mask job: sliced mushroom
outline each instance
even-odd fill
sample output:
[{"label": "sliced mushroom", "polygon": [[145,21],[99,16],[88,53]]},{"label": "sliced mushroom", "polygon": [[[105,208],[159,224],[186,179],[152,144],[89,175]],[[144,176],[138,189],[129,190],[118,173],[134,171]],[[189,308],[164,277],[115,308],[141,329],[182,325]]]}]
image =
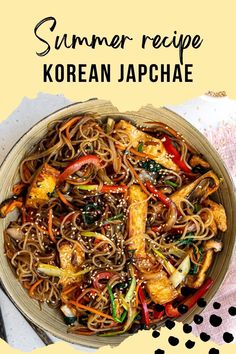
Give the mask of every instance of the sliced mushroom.
[{"label": "sliced mushroom", "polygon": [[192,167],[201,166],[204,168],[210,168],[210,166],[208,162],[203,159],[198,155],[193,155],[189,162]]},{"label": "sliced mushroom", "polygon": [[181,202],[185,199],[189,199],[190,197],[191,202],[196,201],[201,202],[207,198],[210,195],[216,191],[219,187],[220,183],[219,179],[213,171],[208,171],[208,172],[198,178],[198,179],[191,183],[183,187],[171,195],[171,200],[175,203],[177,207],[179,207]]},{"label": "sliced mushroom", "polygon": [[221,251],[222,247],[222,243],[221,241],[213,240],[208,240],[204,245],[204,259],[203,263],[200,267],[200,269],[197,275],[195,276],[188,276],[187,279],[187,286],[191,288],[199,288],[203,283],[206,277],[206,273],[210,266],[211,266],[214,256],[214,252],[218,252]]},{"label": "sliced mushroom", "polygon": [[211,240],[206,241],[204,245],[204,250],[208,251],[208,250],[212,249],[216,252],[220,252],[222,249],[223,245],[222,241],[213,239],[209,239]]},{"label": "sliced mushroom", "polygon": [[21,208],[23,204],[22,198],[17,198],[13,197],[3,201],[0,205],[0,218],[4,218],[11,212],[17,208]]}]

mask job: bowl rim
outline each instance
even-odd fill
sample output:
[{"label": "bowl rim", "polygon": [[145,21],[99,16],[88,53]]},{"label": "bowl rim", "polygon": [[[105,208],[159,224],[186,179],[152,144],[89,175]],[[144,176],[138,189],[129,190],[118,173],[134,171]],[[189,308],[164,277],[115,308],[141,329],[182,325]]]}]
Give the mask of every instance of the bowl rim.
[{"label": "bowl rim", "polygon": [[[235,186],[231,175],[222,159],[217,151],[203,134],[199,130],[183,117],[177,113],[166,107],[155,108],[153,105],[149,105],[143,108],[150,108],[150,107],[156,111],[160,109],[174,115],[185,124],[187,130],[191,129],[196,134],[200,135],[202,140],[214,154],[214,155],[218,160],[218,165],[220,165],[230,182],[227,186],[231,195],[234,212],[236,209],[236,199]],[[64,117],[68,116],[67,108],[78,107],[78,111],[81,104],[94,101],[101,102],[110,102],[105,100],[98,100],[97,98],[93,98],[86,101],[72,103],[52,112],[39,120],[35,123],[25,132],[20,137],[6,154],[0,166],[0,172],[4,169],[4,165],[14,152],[15,147],[20,143],[22,139],[41,123],[54,115],[65,113]],[[64,335],[59,331],[49,328],[49,326],[43,326],[42,321],[39,324],[35,318],[31,316],[20,307],[14,297],[5,285],[0,277],[0,281],[8,297],[14,305],[23,315],[25,317],[43,330],[48,332],[54,336],[69,343],[85,346],[86,345],[70,338],[66,340],[66,331]],[[224,267],[226,264],[226,269],[223,274],[220,271],[217,280],[220,285],[213,284],[212,288],[208,291],[210,292],[209,298],[212,300],[216,293],[220,288],[227,274],[232,258],[233,253],[236,248],[236,225],[234,222],[234,228],[232,229],[233,247],[231,247],[227,254],[229,256],[225,262]],[[101,118],[104,116],[127,116],[132,115],[132,118],[128,118],[131,120],[136,118],[134,117],[141,117],[142,107],[140,110],[123,112],[115,111],[110,114],[109,113],[101,114]],[[187,319],[177,319],[177,321],[185,323],[188,320],[194,318],[191,314],[195,312],[195,307],[193,307],[191,312],[187,317]],[[87,342],[86,346],[89,348],[97,348],[100,346],[94,345],[90,345]],[[133,334],[126,334],[122,336],[122,340],[128,337]],[[204,309],[199,308],[197,313],[201,313]],[[159,323],[161,327],[164,324],[165,320]]]}]

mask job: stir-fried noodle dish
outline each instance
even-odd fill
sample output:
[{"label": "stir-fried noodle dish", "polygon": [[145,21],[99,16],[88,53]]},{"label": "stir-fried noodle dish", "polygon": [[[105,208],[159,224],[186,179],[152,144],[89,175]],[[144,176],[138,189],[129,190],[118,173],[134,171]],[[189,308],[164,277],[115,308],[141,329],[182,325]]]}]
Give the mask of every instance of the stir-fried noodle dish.
[{"label": "stir-fried noodle dish", "polygon": [[222,243],[219,239],[219,233],[227,230],[227,222],[224,207],[212,200],[212,195],[219,187],[221,180],[214,172],[205,158],[188,144],[184,137],[170,127],[160,122],[148,122],[138,126],[121,118],[117,120],[109,117],[102,119],[94,114],[84,114],[79,116],[67,118],[50,124],[45,135],[25,156],[19,168],[21,180],[13,186],[13,196],[0,204],[0,216],[4,217],[14,210],[4,235],[5,252],[18,280],[31,298],[41,303],[46,302],[51,308],[58,308],[68,327],[69,332],[85,335],[111,336],[155,327],[164,318],[177,318],[186,312],[202,298],[214,282],[207,274],[217,252],[221,251]]}]

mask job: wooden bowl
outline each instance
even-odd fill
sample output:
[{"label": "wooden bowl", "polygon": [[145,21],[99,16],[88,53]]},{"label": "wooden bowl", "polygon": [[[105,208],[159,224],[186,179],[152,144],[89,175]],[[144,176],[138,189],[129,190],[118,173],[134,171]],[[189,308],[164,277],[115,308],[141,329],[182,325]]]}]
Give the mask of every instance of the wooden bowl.
[{"label": "wooden bowl", "polygon": [[[184,119],[176,114],[164,108],[157,109],[151,106],[144,107],[137,112],[132,112],[120,113],[110,102],[102,100],[91,100],[83,103],[76,103],[66,107],[50,115],[39,122],[35,125],[17,142],[4,161],[0,170],[0,181],[1,185],[0,198],[0,202],[4,200],[10,196],[12,187],[19,177],[18,172],[18,167],[23,157],[32,147],[36,143],[41,139],[46,132],[48,123],[66,117],[73,116],[79,113],[88,112],[97,112],[103,117],[108,115],[118,119],[122,117],[141,124],[146,121],[162,121],[180,132],[195,149],[203,154],[210,164],[217,175],[221,176],[224,180],[214,198],[222,203],[226,209],[228,224],[228,231],[222,236],[224,245],[223,251],[216,255],[213,266],[211,268],[209,274],[214,279],[214,284],[205,297],[208,303],[219,288],[226,274],[234,247],[236,231],[236,204],[233,183],[221,159],[218,154],[203,135]],[[47,305],[43,305],[41,311],[37,302],[29,297],[16,278],[4,254],[3,231],[7,226],[11,216],[9,216],[5,219],[0,220],[0,275],[2,283],[10,297],[22,313],[39,327],[59,338],[66,341],[94,348],[109,344],[113,346],[119,344],[127,335],[118,336],[114,337],[82,336],[67,333],[67,327],[64,323],[60,311],[51,309]],[[188,313],[181,317],[181,321],[191,323],[195,314],[202,311],[199,307],[195,305]]]}]

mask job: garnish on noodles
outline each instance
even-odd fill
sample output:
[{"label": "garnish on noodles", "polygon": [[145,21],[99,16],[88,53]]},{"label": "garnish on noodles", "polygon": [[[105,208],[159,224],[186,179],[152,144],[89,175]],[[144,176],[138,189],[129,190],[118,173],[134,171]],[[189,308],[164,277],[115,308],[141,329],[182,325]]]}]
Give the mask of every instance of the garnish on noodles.
[{"label": "garnish on noodles", "polygon": [[133,333],[142,328],[150,328],[166,317],[178,317],[196,304],[197,300],[205,294],[213,282],[206,274],[213,261],[215,253],[221,251],[223,242],[219,240],[219,233],[227,230],[227,222],[224,207],[210,198],[220,185],[220,180],[204,157],[192,148],[182,136],[169,127],[159,122],[146,123],[138,127],[124,120],[102,119],[92,114],[85,114],[52,123],[44,136],[25,157],[20,166],[20,180],[13,188],[13,196],[0,204],[0,216],[5,217],[13,211],[18,211],[4,233],[6,255],[14,270],[17,278],[31,298],[60,310],[70,331],[82,335],[94,335],[111,336],[126,333]]}]

